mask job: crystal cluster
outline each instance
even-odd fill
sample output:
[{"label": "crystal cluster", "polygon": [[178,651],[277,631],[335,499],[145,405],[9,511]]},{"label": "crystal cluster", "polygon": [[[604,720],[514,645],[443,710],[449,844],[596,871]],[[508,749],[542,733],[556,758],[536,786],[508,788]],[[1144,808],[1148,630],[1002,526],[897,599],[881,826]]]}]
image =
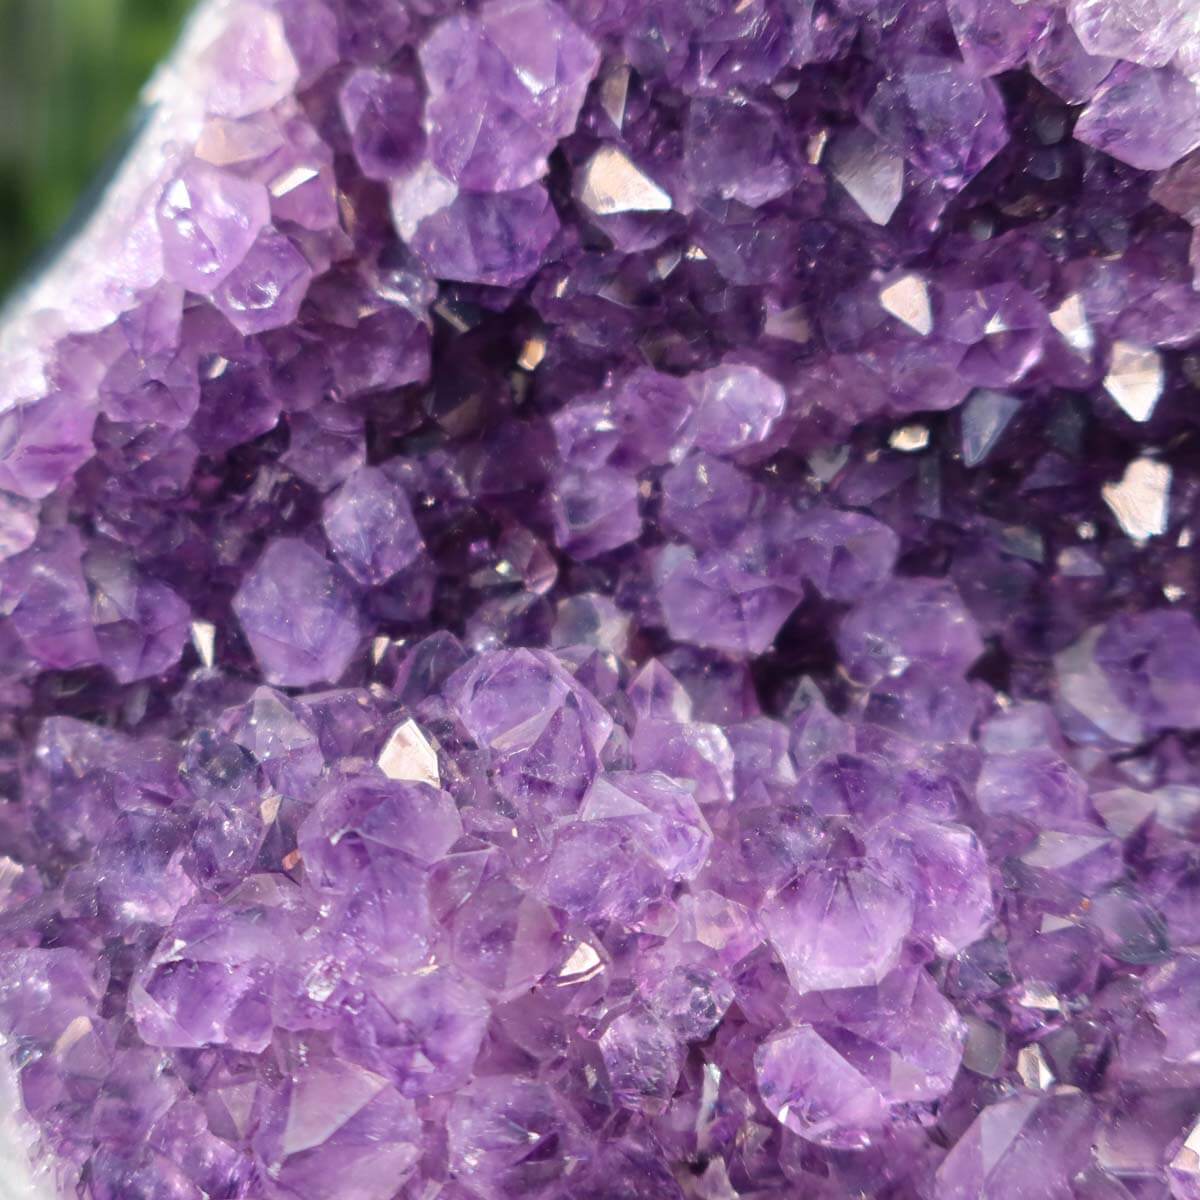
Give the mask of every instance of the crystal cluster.
[{"label": "crystal cluster", "polygon": [[0,352],[0,1027],[45,1194],[113,1200],[1194,1200],[1200,1190],[1200,370],[1200,5],[1174,0],[213,0],[150,88],[143,132],[85,228],[9,311]]}]

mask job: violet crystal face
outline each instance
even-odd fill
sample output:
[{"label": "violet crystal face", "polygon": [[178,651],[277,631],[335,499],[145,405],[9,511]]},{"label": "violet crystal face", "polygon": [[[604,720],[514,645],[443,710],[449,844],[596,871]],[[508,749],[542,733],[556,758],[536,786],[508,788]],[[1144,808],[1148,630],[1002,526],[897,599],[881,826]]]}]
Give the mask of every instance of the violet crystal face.
[{"label": "violet crystal face", "polygon": [[0,1197],[91,1200],[1198,1200],[1200,1196],[1200,622],[1200,5],[1173,0],[210,0],[148,88],[144,131],[82,230],[8,308],[0,349]]}]

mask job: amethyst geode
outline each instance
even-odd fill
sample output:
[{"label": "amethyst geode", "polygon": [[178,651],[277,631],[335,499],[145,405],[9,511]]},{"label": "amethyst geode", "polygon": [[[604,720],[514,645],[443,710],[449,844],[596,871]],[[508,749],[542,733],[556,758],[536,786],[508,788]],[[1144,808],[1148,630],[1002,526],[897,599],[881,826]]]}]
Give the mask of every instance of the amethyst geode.
[{"label": "amethyst geode", "polygon": [[145,130],[87,226],[9,313],[0,359],[0,1028],[46,1194],[112,1200],[1194,1200],[1200,1197],[1200,365],[1200,4],[1179,0],[233,0],[205,5],[149,91]]}]

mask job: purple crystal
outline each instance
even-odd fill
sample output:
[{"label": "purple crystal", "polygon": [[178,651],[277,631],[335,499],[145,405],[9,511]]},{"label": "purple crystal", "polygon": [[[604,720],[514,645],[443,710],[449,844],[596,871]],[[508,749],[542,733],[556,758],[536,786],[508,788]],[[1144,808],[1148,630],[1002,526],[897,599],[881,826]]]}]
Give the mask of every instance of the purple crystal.
[{"label": "purple crystal", "polygon": [[1094,1118],[1089,1101],[1081,1094],[1041,1097],[1036,1094],[1017,1094],[984,1109],[947,1156],[937,1174],[939,1194],[949,1200],[977,1200],[1004,1195],[1016,1186],[1030,1191],[1030,1180],[1035,1180],[1033,1195],[1066,1195],[1076,1172],[1085,1164]]},{"label": "purple crystal", "polygon": [[621,773],[598,778],[586,796],[578,817],[584,821],[597,821],[623,828],[635,836],[645,854],[671,879],[692,879],[700,872],[711,848],[711,833],[690,791],[663,774],[652,772],[647,774]]},{"label": "purple crystal", "polygon": [[984,650],[976,626],[951,584],[931,579],[904,579],[871,592],[845,616],[839,631],[839,648],[847,668],[855,678],[872,684],[887,675],[898,674],[916,662],[953,675],[965,672]]},{"label": "purple crystal", "polygon": [[610,551],[637,539],[641,531],[641,519],[638,512],[638,487],[635,475],[600,466],[595,470],[564,473],[560,478],[552,501],[557,544],[578,559],[585,560]]},{"label": "purple crystal", "polygon": [[758,1091],[778,1121],[815,1144],[844,1149],[857,1149],[866,1146],[885,1123],[886,1108],[882,1098],[869,1082],[811,1026],[802,1025],[775,1035],[761,1046],[754,1057]]},{"label": "purple crystal", "polygon": [[272,231],[261,234],[234,269],[228,273],[213,292],[214,304],[241,333],[250,335],[287,325],[295,321],[313,275],[309,262],[288,237]]},{"label": "purple crystal", "polygon": [[455,1174],[486,1200],[503,1200],[511,1194],[543,1194],[569,1173],[573,1158],[570,1138],[576,1123],[558,1093],[549,1085],[510,1074],[479,1078],[454,1098],[447,1119],[450,1163]]},{"label": "purple crystal", "polygon": [[783,125],[770,108],[750,103],[696,97],[689,106],[685,136],[687,171],[697,193],[712,195],[757,207],[787,193],[793,187],[795,170]]},{"label": "purple crystal", "polygon": [[1096,644],[1096,660],[1120,701],[1139,716],[1148,728],[1194,728],[1198,722],[1197,705],[1200,700],[1200,628],[1190,613],[1164,609],[1114,618],[1105,628]]},{"label": "purple crystal", "polygon": [[865,861],[814,863],[774,898],[762,912],[764,926],[796,990],[801,993],[876,984],[895,966],[913,921],[913,899],[908,890]]},{"label": "purple crystal", "polygon": [[352,73],[341,87],[339,99],[343,120],[350,131],[355,156],[365,176],[383,181],[402,176],[418,164],[424,143],[420,128],[422,97],[419,81],[410,74],[361,67]]},{"label": "purple crystal", "polygon": [[[420,1156],[420,1122],[413,1104],[378,1076],[337,1059],[307,1054],[303,1045],[296,1052],[295,1062],[276,1092],[265,1100],[265,1119],[254,1140],[262,1171],[277,1183],[279,1193],[315,1200],[336,1188],[356,1200],[384,1200],[388,1188],[410,1176]],[[326,1100],[331,1093],[338,1098],[332,1107]]]},{"label": "purple crystal", "polygon": [[738,655],[756,655],[766,650],[798,602],[801,588],[797,584],[779,583],[756,572],[731,555],[712,553],[698,559],[690,550],[681,547],[677,553],[664,554],[658,565],[662,602],[668,630],[674,638]]},{"label": "purple crystal", "polygon": [[192,291],[208,294],[218,287],[245,258],[269,220],[269,194],[263,185],[197,161],[188,164],[165,189],[156,211],[163,244],[164,266],[169,278]]},{"label": "purple crystal", "polygon": [[696,443],[702,449],[715,454],[729,454],[752,447],[766,440],[776,420],[783,415],[786,404],[785,395],[780,385],[754,367],[729,364],[714,368],[688,380],[696,398]]},{"label": "purple crystal", "polygon": [[979,172],[1007,143],[1002,102],[994,83],[981,81],[954,60],[919,56],[881,80],[864,109],[863,119],[868,128],[926,175],[951,187],[961,186]]},{"label": "purple crystal", "polygon": [[367,585],[381,584],[411,563],[422,550],[422,542],[405,491],[377,468],[363,467],[354,472],[325,502],[322,523],[327,539],[339,563],[360,582]]},{"label": "purple crystal", "polygon": [[1019,3],[1015,0],[948,0],[947,12],[965,62],[981,75],[991,75],[1020,66],[1047,18],[1042,4]]},{"label": "purple crystal", "polygon": [[108,1200],[793,1200],[1193,1200],[1200,1195],[1200,823],[1197,423],[1200,24],[1185,0],[696,0],[209,0],[146,93],[151,115],[84,227],[6,309],[0,344],[0,1091],[0,1193]]},{"label": "purple crystal", "polygon": [[178,664],[189,630],[190,608],[167,584],[140,575],[112,546],[96,544],[83,559],[83,569],[91,597],[92,623],[95,630],[99,660],[110,669],[119,682],[127,683],[161,674]]},{"label": "purple crystal", "polygon": [[428,90],[425,113],[432,159],[440,171],[464,188],[480,191],[508,191],[534,182],[546,173],[546,156],[558,140],[571,133],[599,59],[596,47],[552,0],[488,0],[477,16],[460,15],[446,19],[420,47],[420,60]]},{"label": "purple crystal", "polygon": [[793,550],[798,559],[797,569],[821,594],[835,600],[852,602],[874,586],[884,582],[892,572],[898,550],[895,534],[887,527],[865,515],[815,507],[802,514],[787,532],[798,540]]},{"label": "purple crystal", "polygon": [[441,278],[501,286],[524,283],[542,264],[544,252],[560,227],[549,197],[542,185],[534,183],[518,190],[492,194],[448,191],[428,214],[417,219],[412,245],[431,273]]},{"label": "purple crystal", "polygon": [[652,1014],[634,1010],[619,1016],[599,1038],[599,1047],[610,1082],[614,1100],[625,1108],[662,1108],[673,1095],[682,1065],[683,1047],[674,1031],[664,1022]]},{"label": "purple crystal", "polygon": [[247,636],[268,682],[293,686],[340,678],[360,644],[362,633],[352,592],[321,554],[296,538],[278,538],[267,547],[233,600],[232,609]]},{"label": "purple crystal", "polygon": [[1030,50],[1029,59],[1030,69],[1037,79],[1068,103],[1084,103],[1113,68],[1114,60],[1104,55],[1090,54],[1081,43],[1065,12],[1059,8],[1050,13]]},{"label": "purple crystal", "polygon": [[92,439],[97,413],[94,403],[68,390],[35,397],[17,395],[6,398],[0,413],[0,486],[18,497],[39,500],[49,495],[94,454]]}]

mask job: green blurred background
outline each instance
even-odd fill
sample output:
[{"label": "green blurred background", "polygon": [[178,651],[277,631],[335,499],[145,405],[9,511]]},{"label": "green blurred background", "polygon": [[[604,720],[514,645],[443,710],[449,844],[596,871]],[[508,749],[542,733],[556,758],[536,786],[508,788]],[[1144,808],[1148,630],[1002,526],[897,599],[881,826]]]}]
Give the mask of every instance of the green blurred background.
[{"label": "green blurred background", "polygon": [[0,0],[0,298],[65,223],[88,183],[116,147],[127,127],[140,87],[172,43],[192,0]]}]

